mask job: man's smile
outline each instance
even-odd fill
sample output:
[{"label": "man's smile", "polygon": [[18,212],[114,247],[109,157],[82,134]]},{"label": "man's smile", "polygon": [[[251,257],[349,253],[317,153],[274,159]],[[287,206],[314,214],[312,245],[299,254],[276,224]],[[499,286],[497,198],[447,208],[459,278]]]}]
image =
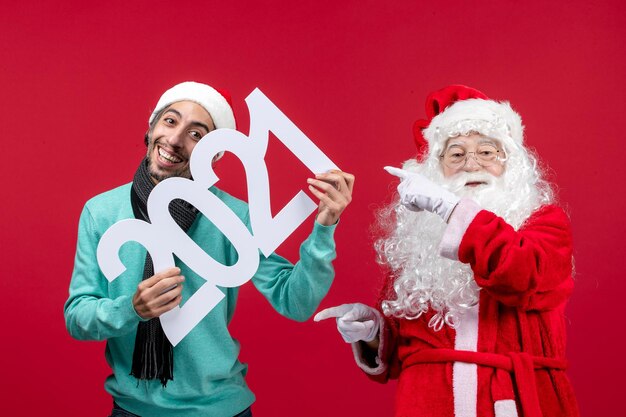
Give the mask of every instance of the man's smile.
[{"label": "man's smile", "polygon": [[179,163],[183,161],[183,159],[173,153],[166,150],[160,146],[157,146],[158,154],[160,162],[162,162],[166,165],[171,165]]}]

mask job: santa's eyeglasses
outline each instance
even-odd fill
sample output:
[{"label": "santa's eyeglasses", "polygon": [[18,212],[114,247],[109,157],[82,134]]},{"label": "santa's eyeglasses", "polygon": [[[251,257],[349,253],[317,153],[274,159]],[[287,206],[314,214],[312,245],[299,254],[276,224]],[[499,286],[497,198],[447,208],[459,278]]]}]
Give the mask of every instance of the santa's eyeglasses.
[{"label": "santa's eyeglasses", "polygon": [[466,164],[469,157],[472,156],[479,165],[483,167],[487,167],[502,163],[505,159],[502,152],[495,146],[490,144],[482,144],[473,152],[468,152],[463,148],[459,146],[453,145],[447,149],[439,157],[446,166],[452,169],[457,169],[462,167]]}]

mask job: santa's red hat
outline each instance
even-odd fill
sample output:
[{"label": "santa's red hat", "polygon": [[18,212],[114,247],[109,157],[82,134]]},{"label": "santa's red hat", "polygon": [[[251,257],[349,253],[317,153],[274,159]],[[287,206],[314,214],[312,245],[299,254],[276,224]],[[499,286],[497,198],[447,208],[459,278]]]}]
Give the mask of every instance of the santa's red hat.
[{"label": "santa's red hat", "polygon": [[426,114],[427,118],[416,121],[413,128],[414,138],[418,153],[416,158],[422,162],[428,155],[439,157],[448,138],[467,134],[474,132],[499,140],[506,152],[520,148],[523,143],[523,127],[521,118],[506,101],[500,102],[490,99],[481,91],[462,85],[451,85],[428,95],[426,102]]}]

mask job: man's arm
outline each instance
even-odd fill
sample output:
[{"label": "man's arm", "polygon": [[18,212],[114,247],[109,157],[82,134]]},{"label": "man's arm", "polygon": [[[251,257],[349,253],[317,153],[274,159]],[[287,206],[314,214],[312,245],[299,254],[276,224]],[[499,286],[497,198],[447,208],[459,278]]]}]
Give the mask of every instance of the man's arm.
[{"label": "man's arm", "polygon": [[125,295],[113,299],[109,298],[108,282],[99,269],[96,258],[96,250],[99,237],[95,231],[93,218],[86,206],[80,216],[77,246],[74,268],[69,290],[69,297],[64,306],[64,314],[67,328],[72,337],[81,340],[102,340],[122,335],[134,330],[141,319],[137,314],[133,306],[131,295]]},{"label": "man's arm", "polygon": [[252,281],[257,288],[280,314],[297,321],[306,321],[313,314],[328,291],[334,277],[334,269],[331,262],[336,258],[335,244],[333,236],[336,225],[324,226],[316,222],[312,232],[300,247],[300,260],[294,265],[275,253],[266,258],[262,258],[258,269]]},{"label": "man's arm", "polygon": [[100,237],[89,209],[85,207],[80,219],[77,247],[74,269],[70,286],[70,294],[64,309],[67,328],[71,335],[80,340],[102,340],[122,335],[135,330],[138,322],[159,316],[180,304],[183,281],[179,268],[171,268],[156,274],[138,284],[134,295],[124,295],[111,299],[109,293],[109,283],[101,272],[97,262],[96,249]]},{"label": "man's arm", "polygon": [[283,258],[275,254],[261,260],[259,268],[252,280],[257,288],[280,314],[298,321],[304,321],[311,317],[328,291],[334,277],[332,262],[336,257],[335,243],[333,237],[335,228],[340,216],[351,201],[354,182],[354,176],[340,171],[333,171],[329,173],[317,175],[315,179],[308,180],[310,190],[320,200],[317,218],[312,232],[300,247],[300,259],[294,266]]}]

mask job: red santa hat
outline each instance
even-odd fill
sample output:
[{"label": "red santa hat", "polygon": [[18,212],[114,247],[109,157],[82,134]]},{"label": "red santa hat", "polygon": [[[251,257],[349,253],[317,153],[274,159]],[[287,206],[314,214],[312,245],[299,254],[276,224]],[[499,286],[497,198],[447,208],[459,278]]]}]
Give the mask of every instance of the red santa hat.
[{"label": "red santa hat", "polygon": [[423,161],[428,154],[437,158],[441,153],[448,138],[467,134],[474,132],[499,140],[507,153],[515,149],[520,149],[523,143],[523,127],[521,118],[506,101],[500,102],[489,99],[485,94],[478,90],[462,85],[451,85],[428,95],[426,102],[426,119],[416,120],[413,129],[415,143],[418,151],[417,159]]}]

